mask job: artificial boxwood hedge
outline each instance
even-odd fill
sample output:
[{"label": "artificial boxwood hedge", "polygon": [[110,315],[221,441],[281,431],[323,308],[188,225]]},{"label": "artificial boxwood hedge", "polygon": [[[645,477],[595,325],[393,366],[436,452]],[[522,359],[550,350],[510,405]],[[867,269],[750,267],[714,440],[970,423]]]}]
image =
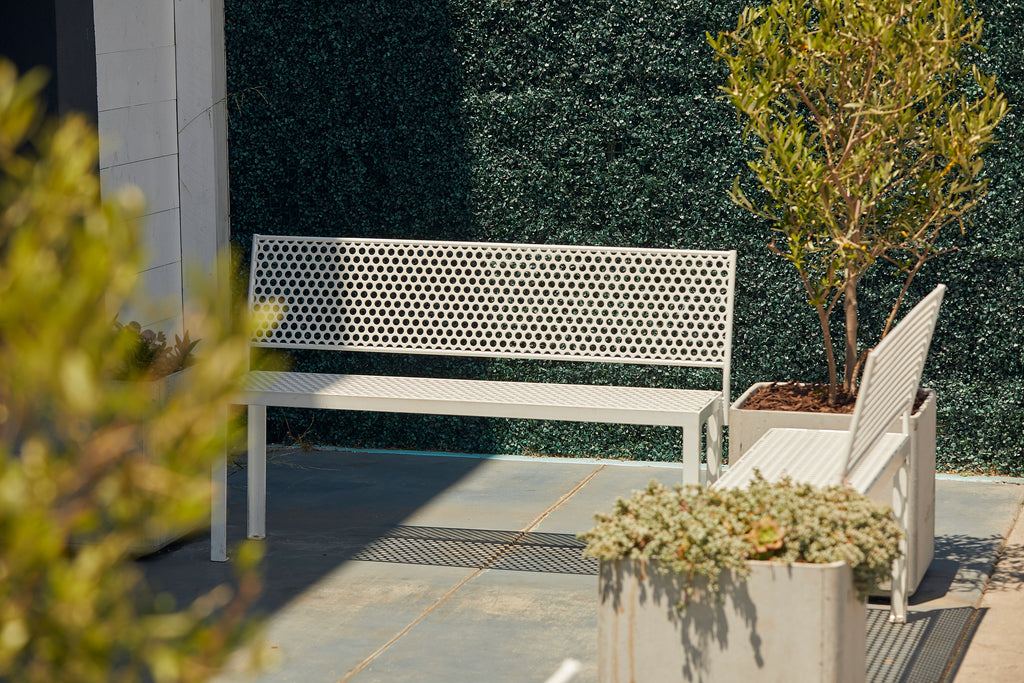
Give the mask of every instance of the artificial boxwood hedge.
[{"label": "artificial boxwood hedge", "polygon": [[[353,2],[226,0],[232,239],[246,260],[252,233],[325,235],[722,249],[738,249],[739,262],[733,365],[734,397],[755,380],[824,380],[820,334],[793,270],[764,247],[772,235],[766,223],[732,205],[726,194],[736,175],[750,179],[744,163],[753,153],[730,106],[716,95],[726,73],[714,60],[703,35],[733,28],[744,3],[736,0],[367,0]],[[942,469],[1024,475],[1024,351],[1024,234],[1024,132],[1019,111],[1013,109],[1000,128],[1002,143],[985,156],[991,191],[953,253],[926,266],[908,300],[911,304],[940,280],[950,286],[924,380],[939,391],[939,459]],[[681,449],[675,429],[339,412],[271,411],[271,439],[336,445],[488,453],[534,453],[674,460]],[[345,354],[300,353],[294,359],[296,369],[577,382],[716,386],[715,373],[633,366]],[[1012,107],[1023,104],[1024,0],[981,0],[986,52],[976,58],[982,68],[997,75]],[[877,335],[896,283],[880,269],[862,287],[863,340]]]}]

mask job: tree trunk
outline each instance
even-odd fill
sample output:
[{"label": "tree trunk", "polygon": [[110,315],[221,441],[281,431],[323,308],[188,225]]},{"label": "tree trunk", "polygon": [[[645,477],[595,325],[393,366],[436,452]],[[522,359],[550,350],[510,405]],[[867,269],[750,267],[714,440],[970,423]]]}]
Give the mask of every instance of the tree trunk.
[{"label": "tree trunk", "polygon": [[836,403],[838,383],[837,376],[837,370],[834,350],[828,322],[829,313],[825,306],[821,305],[815,305],[822,330],[829,376],[828,393],[828,404],[833,405]]},{"label": "tree trunk", "polygon": [[854,393],[856,388],[856,371],[858,358],[857,347],[858,325],[858,305],[856,291],[857,282],[856,278],[849,278],[844,285],[844,306],[846,329],[846,342],[844,372],[844,390],[849,393]]}]

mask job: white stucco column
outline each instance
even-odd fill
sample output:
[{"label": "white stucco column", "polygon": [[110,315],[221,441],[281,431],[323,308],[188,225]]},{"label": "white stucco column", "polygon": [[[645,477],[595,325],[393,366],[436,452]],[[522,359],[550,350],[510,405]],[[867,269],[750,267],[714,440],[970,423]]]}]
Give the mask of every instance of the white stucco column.
[{"label": "white stucco column", "polygon": [[174,0],[175,49],[176,61],[179,193],[181,222],[181,251],[183,279],[183,296],[186,302],[190,297],[196,276],[226,295],[229,287],[229,273],[218,272],[216,256],[227,248],[230,234],[226,94],[226,69],[224,35],[224,0]]}]

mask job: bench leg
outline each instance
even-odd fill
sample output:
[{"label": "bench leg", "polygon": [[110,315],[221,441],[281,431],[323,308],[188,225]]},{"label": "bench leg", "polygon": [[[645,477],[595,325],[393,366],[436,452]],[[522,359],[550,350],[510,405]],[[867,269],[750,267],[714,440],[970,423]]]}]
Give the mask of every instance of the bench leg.
[{"label": "bench leg", "polygon": [[683,485],[692,484],[700,484],[700,453],[701,423],[696,415],[683,426],[683,474],[682,481]]},{"label": "bench leg", "polygon": [[248,449],[247,474],[248,504],[248,539],[265,539],[266,495],[266,406],[249,405],[248,410],[248,425],[247,429]]},{"label": "bench leg", "polygon": [[908,524],[910,520],[909,499],[909,468],[906,458],[895,476],[892,506],[898,523],[904,531],[904,536],[900,543],[900,556],[894,561],[893,566],[890,615],[889,619],[890,623],[905,623],[908,603],[908,564],[907,560],[908,544]]},{"label": "bench leg", "polygon": [[222,562],[227,560],[226,524],[227,508],[227,466],[226,455],[216,459],[212,466],[211,479],[211,544],[210,557],[211,561]]},{"label": "bench leg", "polygon": [[706,485],[710,485],[718,479],[721,473],[722,457],[722,415],[719,409],[709,416],[707,423],[706,437],[707,469]]}]

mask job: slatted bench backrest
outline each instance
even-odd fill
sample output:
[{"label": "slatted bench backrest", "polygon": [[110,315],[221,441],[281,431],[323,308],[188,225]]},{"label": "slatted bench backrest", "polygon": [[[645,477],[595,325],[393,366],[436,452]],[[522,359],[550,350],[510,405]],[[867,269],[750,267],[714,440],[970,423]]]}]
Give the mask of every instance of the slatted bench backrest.
[{"label": "slatted bench backrest", "polygon": [[727,392],[730,363],[736,254],[732,251],[696,251],[428,241],[254,236],[249,298],[253,312],[264,321],[255,334],[253,344],[262,347],[640,363],[722,368]]},{"label": "slatted bench backrest", "polygon": [[[847,473],[852,472],[871,451],[895,420],[901,416],[908,420],[917,392],[946,287],[940,284],[917,304],[900,322],[868,355],[851,423],[850,434],[850,448],[846,466]],[[910,430],[905,423],[905,432]]]}]

